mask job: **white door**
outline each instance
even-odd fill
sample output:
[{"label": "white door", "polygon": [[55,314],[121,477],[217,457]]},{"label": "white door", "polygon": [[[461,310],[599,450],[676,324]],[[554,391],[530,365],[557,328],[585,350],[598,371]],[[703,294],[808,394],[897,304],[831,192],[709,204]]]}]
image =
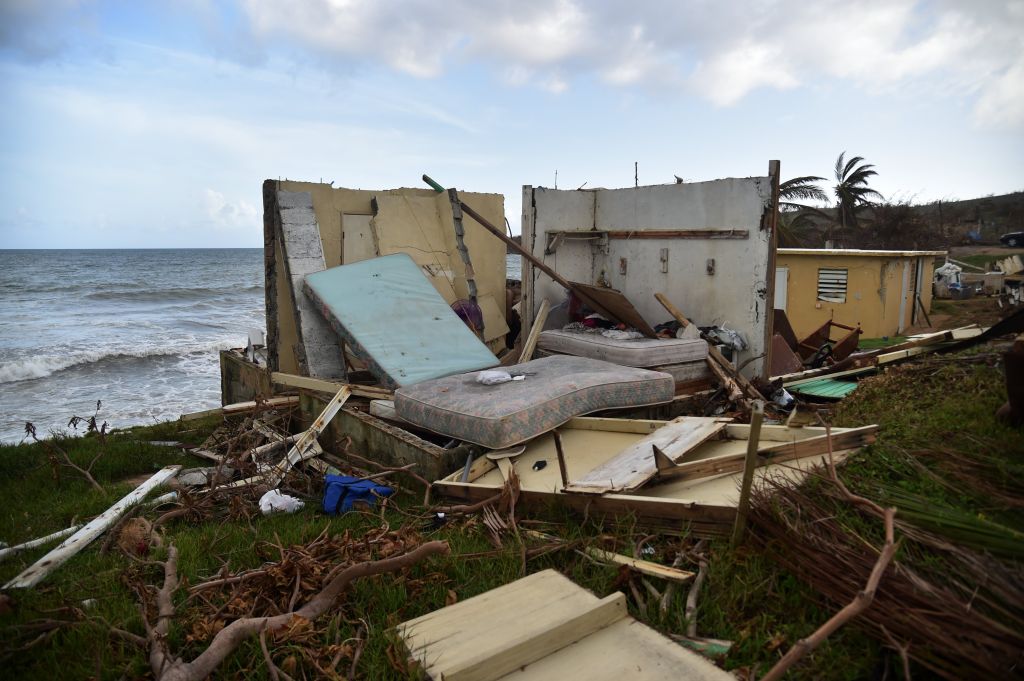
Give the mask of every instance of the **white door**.
[{"label": "white door", "polygon": [[775,275],[774,304],[774,308],[785,311],[787,308],[788,282],[788,267],[777,267]]}]

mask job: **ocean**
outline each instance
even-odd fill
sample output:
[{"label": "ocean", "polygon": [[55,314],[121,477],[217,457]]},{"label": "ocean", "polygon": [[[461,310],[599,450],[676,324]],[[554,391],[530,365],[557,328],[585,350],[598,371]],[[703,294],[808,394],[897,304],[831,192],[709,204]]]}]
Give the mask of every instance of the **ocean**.
[{"label": "ocean", "polygon": [[[0,250],[0,442],[21,442],[26,421],[34,423],[40,435],[68,429],[71,416],[91,417],[100,400],[99,420],[119,428],[177,418],[180,414],[220,406],[219,350],[246,345],[250,329],[265,330],[262,249],[154,249],[150,250]],[[520,278],[520,255],[508,255],[506,271],[509,278]]]},{"label": "ocean", "polygon": [[99,420],[118,428],[176,418],[182,413],[215,407],[220,404],[218,350],[245,346],[250,329],[265,329],[262,249],[155,249],[151,250],[0,250],[0,442],[19,442],[24,436],[25,421],[34,423],[40,435],[55,430],[67,430],[71,416],[91,416],[100,400]]}]

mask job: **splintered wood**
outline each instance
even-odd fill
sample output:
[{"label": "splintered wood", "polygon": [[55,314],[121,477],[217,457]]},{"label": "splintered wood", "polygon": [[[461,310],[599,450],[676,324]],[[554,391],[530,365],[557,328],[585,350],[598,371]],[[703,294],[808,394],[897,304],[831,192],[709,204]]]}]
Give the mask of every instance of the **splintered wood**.
[{"label": "splintered wood", "polygon": [[688,453],[707,441],[718,436],[727,424],[727,420],[703,417],[680,417],[635,443],[611,459],[565,487],[566,492],[597,494],[638,489],[658,474],[658,468],[652,452],[655,446],[672,461],[678,461]]},{"label": "splintered wood", "polygon": [[733,678],[699,656],[684,649],[628,616],[624,594],[616,592],[602,600],[553,570],[544,570],[493,590],[399,625],[397,631],[412,658],[434,681],[493,681],[500,679],[586,678],[592,681],[629,679],[660,680],[676,679],[715,680]]}]

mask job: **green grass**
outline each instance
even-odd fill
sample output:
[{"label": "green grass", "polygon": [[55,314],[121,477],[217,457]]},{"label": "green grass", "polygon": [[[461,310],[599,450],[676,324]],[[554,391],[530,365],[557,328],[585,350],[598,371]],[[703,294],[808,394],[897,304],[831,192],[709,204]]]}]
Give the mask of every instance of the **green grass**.
[{"label": "green grass", "polygon": [[861,338],[858,343],[858,350],[870,350],[888,347],[905,341],[907,337],[901,336],[890,336],[892,337],[872,338]]},{"label": "green grass", "polygon": [[[837,408],[837,425],[880,424],[879,442],[850,458],[840,473],[854,491],[876,497],[888,488],[1018,531],[1024,529],[1019,512],[993,509],[983,495],[965,488],[952,491],[913,466],[907,453],[931,447],[981,448],[998,454],[1008,476],[1024,475],[1024,437],[994,422],[993,413],[1006,397],[999,369],[985,364],[938,363],[921,369],[897,368],[868,379]],[[494,550],[479,519],[475,518],[422,533],[424,539],[447,539],[453,554],[414,567],[403,577],[385,575],[354,583],[336,606],[340,624],[303,645],[320,648],[355,635],[361,618],[371,631],[359,664],[360,677],[374,679],[405,678],[388,661],[389,629],[398,623],[444,606],[449,590],[463,600],[522,576],[522,546],[515,536],[505,535],[503,549],[485,558],[470,555]],[[723,666],[763,673],[791,646],[826,621],[836,609],[801,581],[752,549],[732,550],[723,539],[709,543],[710,569],[700,600],[698,635],[735,642]],[[131,488],[120,480],[151,472],[182,457],[174,450],[146,445],[144,440],[200,440],[214,425],[207,422],[191,433],[181,433],[174,423],[112,435],[94,473],[107,492],[100,496],[67,470],[55,483],[38,444],[0,448],[0,538],[13,543],[65,528],[75,516],[84,519],[102,511]],[[380,527],[382,515],[354,513],[335,518],[320,515],[314,501],[298,514],[267,517],[256,515],[249,521],[172,522],[166,536],[179,548],[181,576],[193,584],[216,573],[225,563],[233,570],[257,567],[275,555],[264,543],[306,544],[327,527],[333,535],[350,530],[357,536]],[[96,599],[87,613],[139,634],[142,630],[131,582],[160,583],[158,568],[133,566],[120,554],[99,555],[96,542],[33,590],[14,593],[15,612],[0,616],[0,652],[15,642],[15,626],[49,614],[43,611]],[[26,679],[139,677],[148,673],[145,657],[137,648],[108,637],[101,626],[79,625],[3,662],[7,675]],[[792,679],[860,679],[875,673],[888,653],[857,625],[842,628],[789,674]],[[594,543],[612,541],[625,554],[646,532],[627,517],[608,527],[552,509],[543,530],[569,540]],[[553,567],[602,597],[621,587],[621,572],[564,550],[528,560],[527,573]],[[631,614],[666,633],[684,633],[686,587],[679,588],[665,617],[649,597],[645,609],[629,598]],[[245,643],[217,672],[213,678],[267,678],[257,641]],[[203,611],[194,607],[184,609],[172,628],[171,647],[189,659],[205,648],[206,640],[187,641],[188,624]],[[394,530],[410,522],[410,514],[422,513],[410,496],[400,496],[383,518]],[[96,438],[74,438],[58,442],[78,461],[88,461],[102,445]],[[669,564],[682,541],[692,546],[693,538],[659,537],[650,559]],[[0,563],[0,579],[6,580],[45,553],[47,546]],[[870,541],[878,540],[878,522],[850,512],[848,522]],[[271,650],[278,665],[300,657],[296,643],[272,642]],[[900,560],[931,561],[927,551],[908,554],[905,543]],[[302,665],[292,676],[313,675]]]},{"label": "green grass", "polygon": [[[987,269],[991,267],[994,262],[1011,256],[1018,255],[1024,258],[1024,250],[1006,248],[998,254],[974,254],[955,257],[956,260],[978,267]],[[974,271],[967,269],[968,272]]]}]

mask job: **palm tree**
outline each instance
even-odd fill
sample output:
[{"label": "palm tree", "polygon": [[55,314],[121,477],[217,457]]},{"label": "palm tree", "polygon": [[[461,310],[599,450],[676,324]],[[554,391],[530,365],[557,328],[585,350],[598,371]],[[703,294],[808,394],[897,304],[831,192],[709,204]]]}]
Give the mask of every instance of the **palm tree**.
[{"label": "palm tree", "polygon": [[864,163],[863,157],[855,156],[845,161],[845,150],[837,158],[835,166],[835,178],[837,183],[834,188],[838,221],[844,234],[847,227],[858,227],[858,215],[864,207],[870,205],[872,199],[883,199],[882,194],[868,187],[868,178],[877,175],[873,165]]},{"label": "palm tree", "polygon": [[793,178],[781,183],[779,187],[779,205],[782,219],[779,224],[781,241],[785,246],[803,246],[801,233],[815,226],[814,216],[823,218],[827,221],[831,221],[831,217],[816,208],[796,202],[809,200],[823,203],[828,202],[829,197],[816,183],[826,179],[818,176],[804,176]]},{"label": "palm tree", "polygon": [[808,200],[820,202],[827,202],[830,198],[816,183],[824,180],[826,178],[815,176],[805,176],[790,179],[780,184],[779,189],[780,206],[785,210],[800,210],[808,207],[794,201],[797,200]]}]

